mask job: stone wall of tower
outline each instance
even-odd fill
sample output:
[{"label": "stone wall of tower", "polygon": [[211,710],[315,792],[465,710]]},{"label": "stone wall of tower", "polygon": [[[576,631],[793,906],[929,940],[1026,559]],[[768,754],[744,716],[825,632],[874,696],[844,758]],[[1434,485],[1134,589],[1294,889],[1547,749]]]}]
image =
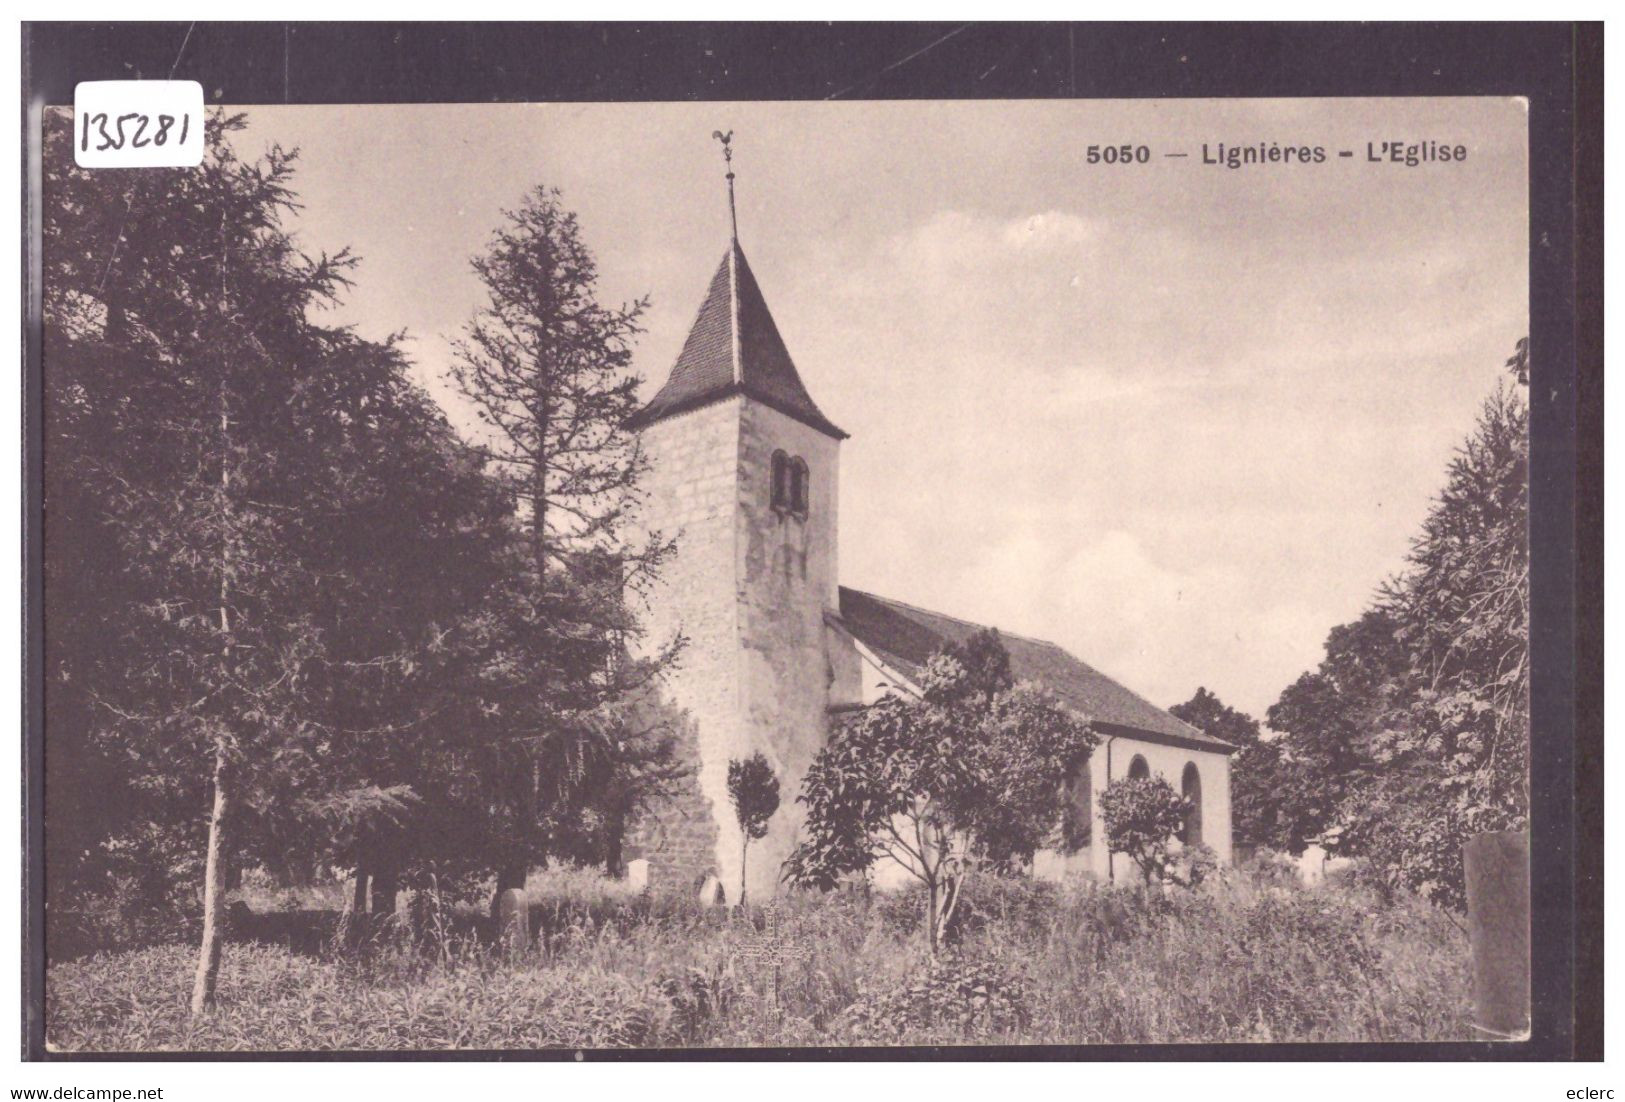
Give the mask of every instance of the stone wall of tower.
[{"label": "stone wall of tower", "polygon": [[[678,538],[678,550],[652,596],[647,635],[652,644],[680,632],[688,641],[678,667],[666,678],[663,703],[685,713],[679,744],[696,770],[691,782],[674,797],[654,802],[629,829],[626,853],[649,860],[651,887],[692,891],[711,873],[717,874],[730,902],[738,899],[743,843],[726,790],[727,762],[761,750],[780,780],[781,803],[765,838],[752,842],[745,866],[750,896],[764,899],[776,890],[782,863],[798,841],[803,808],[796,800],[805,772],[825,740],[833,672],[826,642],[825,610],[836,606],[836,515],[838,504],[838,443],[750,398],[735,397],[656,423],[642,432],[650,467],[645,525]],[[804,518],[772,507],[772,456],[780,450],[807,463],[809,508]]]},{"label": "stone wall of tower", "polygon": [[651,465],[644,484],[648,497],[642,514],[643,526],[677,539],[678,549],[653,590],[646,619],[648,644],[657,645],[681,632],[688,644],[662,686],[663,704],[683,712],[678,748],[697,771],[673,798],[657,800],[628,828],[626,857],[648,859],[651,889],[695,891],[708,874],[719,873],[720,824],[733,822],[726,791],[726,762],[738,753],[740,722],[738,619],[735,583],[739,470],[740,398],[733,398],[649,425],[640,435]]},{"label": "stone wall of tower", "polygon": [[[838,441],[749,398],[741,408],[737,591],[739,618],[742,751],[762,750],[780,780],[781,804],[765,838],[752,843],[747,864],[749,895],[760,900],[775,891],[783,862],[798,841],[805,808],[796,800],[807,768],[825,741],[834,672],[826,644],[825,609],[837,607]],[[805,518],[773,509],[771,498],[772,456],[777,449],[805,461],[809,470],[809,507]],[[738,893],[738,854],[723,853],[724,881],[730,900]]]}]

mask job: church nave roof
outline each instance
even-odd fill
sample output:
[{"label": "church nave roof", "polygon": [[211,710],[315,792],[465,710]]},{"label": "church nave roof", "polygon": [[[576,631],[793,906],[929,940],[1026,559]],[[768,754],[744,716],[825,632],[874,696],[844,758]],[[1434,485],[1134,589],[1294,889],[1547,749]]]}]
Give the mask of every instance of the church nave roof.
[{"label": "church nave roof", "polygon": [[[1051,642],[1000,632],[1015,678],[1041,684],[1106,732],[1225,754],[1237,748],[1180,720]],[[916,681],[929,658],[947,643],[961,643],[981,629],[980,625],[842,586],[839,591],[841,621],[846,630],[888,666]]]}]

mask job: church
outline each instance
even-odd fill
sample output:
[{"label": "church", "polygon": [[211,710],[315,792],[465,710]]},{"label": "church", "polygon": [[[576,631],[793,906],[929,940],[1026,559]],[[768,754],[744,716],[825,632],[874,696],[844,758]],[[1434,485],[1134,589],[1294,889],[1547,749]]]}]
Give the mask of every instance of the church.
[{"label": "church", "polygon": [[[628,830],[626,852],[654,891],[723,891],[730,902],[739,894],[742,839],[726,789],[728,762],[762,751],[781,783],[781,804],[764,839],[752,843],[746,868],[748,896],[767,899],[777,888],[781,864],[797,844],[804,808],[796,800],[806,771],[840,715],[891,693],[916,693],[921,667],[944,644],[963,640],[982,626],[840,584],[837,555],[840,447],[847,435],[822,412],[804,386],[739,243],[735,229],[669,377],[632,421],[650,463],[645,507],[648,527],[678,538],[677,554],[664,573],[647,619],[651,639],[684,635],[689,643],[665,687],[669,702],[685,714],[679,744],[695,770],[682,794],[647,807]],[[1196,806],[1185,835],[1231,860],[1228,744],[1184,723],[1053,643],[1001,631],[1016,679],[1040,683],[1092,722],[1101,739],[1091,758],[1069,783],[1075,822],[1090,824],[1080,845],[1035,854],[1033,875],[1052,877],[1080,874],[1120,881],[1135,874],[1123,854],[1108,854],[1099,817],[1099,793],[1111,780],[1160,774]]]}]

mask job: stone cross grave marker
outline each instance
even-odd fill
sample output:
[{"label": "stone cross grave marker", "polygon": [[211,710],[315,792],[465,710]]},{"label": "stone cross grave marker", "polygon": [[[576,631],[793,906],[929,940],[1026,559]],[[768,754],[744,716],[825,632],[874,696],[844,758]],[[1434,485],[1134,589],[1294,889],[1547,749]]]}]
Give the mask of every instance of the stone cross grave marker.
[{"label": "stone cross grave marker", "polygon": [[735,956],[745,962],[749,985],[763,1008],[775,1017],[781,1014],[780,990],[783,964],[788,960],[807,961],[811,956],[811,943],[801,937],[785,934],[778,904],[771,902],[764,907],[765,927],[762,932],[751,935]]}]

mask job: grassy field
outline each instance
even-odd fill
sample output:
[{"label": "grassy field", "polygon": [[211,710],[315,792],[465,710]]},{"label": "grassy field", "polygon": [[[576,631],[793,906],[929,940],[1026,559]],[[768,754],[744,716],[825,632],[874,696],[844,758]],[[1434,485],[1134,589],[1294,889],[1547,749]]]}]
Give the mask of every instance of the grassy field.
[{"label": "grassy field", "polygon": [[1334,883],[1308,890],[1232,875],[1199,890],[1148,900],[1123,890],[986,878],[974,882],[954,944],[932,965],[923,947],[920,896],[793,896],[782,904],[783,930],[807,951],[786,957],[781,969],[782,1014],[767,1013],[752,990],[753,973],[737,952],[757,937],[762,918],[633,896],[585,872],[537,875],[531,914],[541,931],[530,951],[510,955],[494,949],[465,913],[431,907],[424,899],[359,948],[344,948],[330,918],[322,937],[282,936],[270,915],[253,920],[258,941],[236,940],[226,949],[217,1011],[196,1023],[186,1013],[194,950],[187,944],[158,945],[52,964],[47,984],[47,1038],[56,1050],[125,1051],[163,1050],[504,1049],[670,1046],[1467,1040],[1468,955],[1465,937],[1451,917],[1416,899],[1382,900],[1351,884]]}]

